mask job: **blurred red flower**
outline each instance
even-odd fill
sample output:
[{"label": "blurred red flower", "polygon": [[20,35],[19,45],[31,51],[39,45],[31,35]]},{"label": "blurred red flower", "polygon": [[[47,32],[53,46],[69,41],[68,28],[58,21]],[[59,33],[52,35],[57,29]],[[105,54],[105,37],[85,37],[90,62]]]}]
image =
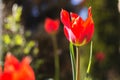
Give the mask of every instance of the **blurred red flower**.
[{"label": "blurred red flower", "polygon": [[3,80],[1,79],[2,75],[2,67],[0,65],[0,80]]},{"label": "blurred red flower", "polygon": [[28,57],[23,58],[23,59],[20,63],[17,58],[12,55],[13,54],[8,53],[6,56],[4,65],[4,69],[2,73],[2,69],[0,66],[0,80],[35,80],[35,77],[34,72],[30,65],[29,65],[31,61],[32,60]]},{"label": "blurred red flower", "polygon": [[94,23],[92,18],[91,7],[89,7],[88,12],[88,16],[86,20],[84,20],[79,16],[76,14],[71,12],[70,15],[66,10],[62,9],[60,14],[62,23],[64,24],[64,31],[66,38],[76,46],[81,46],[88,43],[91,39],[93,35],[94,31]]},{"label": "blurred red flower", "polygon": [[59,28],[59,23],[61,22],[57,19],[55,20],[48,18],[46,18],[45,23],[45,31],[49,34],[56,34]]},{"label": "blurred red flower", "polygon": [[102,62],[105,58],[105,54],[103,52],[100,52],[96,53],[95,57],[97,61]]}]

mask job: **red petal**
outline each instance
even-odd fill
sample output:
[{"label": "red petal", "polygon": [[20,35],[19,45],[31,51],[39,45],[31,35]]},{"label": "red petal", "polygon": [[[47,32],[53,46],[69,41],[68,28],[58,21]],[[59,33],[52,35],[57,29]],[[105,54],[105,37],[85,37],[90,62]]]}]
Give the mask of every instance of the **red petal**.
[{"label": "red petal", "polygon": [[62,22],[65,26],[70,27],[71,26],[70,15],[69,14],[66,10],[62,9],[60,15],[60,17]]},{"label": "red petal", "polygon": [[3,72],[1,76],[1,79],[0,80],[14,80],[12,78],[12,74],[9,72]]},{"label": "red petal", "polygon": [[92,17],[91,9],[93,8],[89,7],[88,10],[88,17],[85,22],[84,25],[85,26],[87,26],[92,23],[93,25],[94,23]]},{"label": "red petal", "polygon": [[87,41],[87,43],[90,41],[94,33],[94,24],[89,24],[88,28],[87,26],[85,32],[85,37]]},{"label": "red petal", "polygon": [[59,20],[53,20],[49,18],[46,18],[45,23],[45,29],[48,34],[53,34],[51,33],[57,32],[57,31],[59,27]]},{"label": "red petal", "polygon": [[72,24],[74,21],[78,16],[76,13],[71,13],[73,12],[70,13]]},{"label": "red petal", "polygon": [[0,65],[0,80],[3,80],[1,79],[2,77],[2,67]]},{"label": "red petal", "polygon": [[93,8],[89,7],[88,10],[88,16],[92,16],[91,9]]},{"label": "red petal", "polygon": [[[25,63],[21,63],[20,66],[19,75],[17,75],[17,80],[35,80],[35,77],[34,72],[29,64],[26,64],[26,61]],[[15,76],[15,78],[16,78],[16,77]]]},{"label": "red petal", "polygon": [[87,40],[88,43],[91,39],[94,33],[94,23],[92,18],[91,7],[89,7],[88,12],[88,17],[84,23],[85,28],[86,28],[85,32],[85,36]]},{"label": "red petal", "polygon": [[75,43],[75,39],[76,41],[75,36],[71,30],[72,29],[67,28],[69,27],[64,26],[64,32],[66,37],[70,42]]},{"label": "red petal", "polygon": [[100,52],[95,55],[96,60],[100,61],[101,63],[105,58],[105,54],[102,52]]},{"label": "red petal", "polygon": [[74,22],[71,29],[75,36],[77,40],[75,41],[79,41],[79,43],[83,41],[84,39],[83,38],[83,34],[84,30],[85,30],[83,25],[83,21],[81,17],[77,17]]},{"label": "red petal", "polygon": [[12,71],[19,68],[19,60],[18,62],[17,58],[14,57],[11,53],[7,53],[5,60],[4,71]]},{"label": "red petal", "polygon": [[28,57],[23,58],[21,63],[28,64],[30,64],[31,60],[32,61],[31,57],[27,56]]},{"label": "red petal", "polygon": [[31,61],[30,57],[26,57],[21,61],[23,62],[19,62],[12,54],[8,53],[6,56],[5,60],[5,64],[4,71],[1,78],[3,79],[1,80],[35,80],[35,77],[34,72],[32,68],[29,64]]},{"label": "red petal", "polygon": [[29,65],[31,61],[31,58],[29,57],[25,57],[20,64],[20,68],[18,78],[20,80],[35,80],[35,77],[34,72],[31,66]]}]

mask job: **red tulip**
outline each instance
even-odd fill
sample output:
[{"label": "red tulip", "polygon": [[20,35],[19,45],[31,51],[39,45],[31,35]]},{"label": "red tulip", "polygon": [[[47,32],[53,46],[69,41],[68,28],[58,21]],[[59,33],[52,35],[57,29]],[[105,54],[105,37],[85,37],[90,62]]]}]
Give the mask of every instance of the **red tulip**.
[{"label": "red tulip", "polygon": [[100,62],[102,62],[105,58],[105,54],[102,52],[98,52],[95,56],[96,60]]},{"label": "red tulip", "polygon": [[3,80],[1,79],[2,75],[2,67],[0,65],[0,80]]},{"label": "red tulip", "polygon": [[51,18],[46,18],[45,23],[45,29],[48,34],[56,34],[56,32],[57,32],[59,27],[59,23],[60,23],[58,19],[57,20],[49,19]]},{"label": "red tulip", "polygon": [[20,63],[17,58],[15,58],[12,54],[8,53],[6,56],[4,66],[4,70],[5,71],[1,72],[1,79],[0,80],[35,80],[35,76],[33,70],[30,65],[29,65],[31,60],[30,59],[29,57],[25,57]]},{"label": "red tulip", "polygon": [[91,39],[93,35],[94,31],[94,23],[92,18],[91,7],[89,7],[88,12],[88,16],[86,20],[84,20],[79,16],[76,14],[71,12],[70,15],[66,10],[62,9],[60,14],[62,23],[64,24],[64,31],[66,38],[76,46],[81,46],[88,43]]}]

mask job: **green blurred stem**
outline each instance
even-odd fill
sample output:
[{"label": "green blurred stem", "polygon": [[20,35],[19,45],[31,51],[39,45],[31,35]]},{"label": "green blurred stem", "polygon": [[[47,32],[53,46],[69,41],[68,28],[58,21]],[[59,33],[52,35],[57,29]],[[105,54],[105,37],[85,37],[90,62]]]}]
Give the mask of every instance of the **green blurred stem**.
[{"label": "green blurred stem", "polygon": [[80,80],[80,57],[79,48],[80,47],[76,46],[76,80]]},{"label": "green blurred stem", "polygon": [[73,80],[76,80],[76,70],[75,59],[74,48],[72,43],[70,41],[70,47],[69,45],[70,51],[70,57],[71,61],[72,69]]},{"label": "green blurred stem", "polygon": [[59,80],[59,71],[60,73],[59,68],[59,57],[57,49],[58,49],[57,46],[57,44],[56,35],[52,35],[52,38],[54,50],[54,60],[55,72],[55,78],[54,76],[55,80]]},{"label": "green blurred stem", "polygon": [[93,42],[91,41],[90,51],[90,55],[89,62],[87,70],[87,74],[89,74],[91,65],[92,59],[92,46]]},{"label": "green blurred stem", "polygon": [[90,72],[91,65],[92,61],[92,47],[93,49],[92,45],[93,47],[93,42],[91,40],[90,49],[90,54],[88,66],[86,73],[86,76],[84,80],[89,80],[89,76],[88,76]]}]

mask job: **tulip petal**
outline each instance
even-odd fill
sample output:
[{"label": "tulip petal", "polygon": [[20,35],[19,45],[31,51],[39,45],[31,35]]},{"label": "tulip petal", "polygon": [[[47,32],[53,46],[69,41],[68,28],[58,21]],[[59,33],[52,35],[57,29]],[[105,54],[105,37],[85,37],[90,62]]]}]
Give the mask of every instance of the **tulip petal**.
[{"label": "tulip petal", "polygon": [[0,80],[14,80],[12,78],[12,74],[9,72],[3,72],[1,76],[1,79]]},{"label": "tulip petal", "polygon": [[31,61],[31,59],[32,58],[28,57],[23,58],[22,62],[19,62],[16,57],[14,57],[11,53],[7,53],[5,60],[4,71],[2,74],[2,78],[1,76],[2,80],[35,80],[35,77],[34,72],[31,66],[29,65]]},{"label": "tulip petal", "polygon": [[[17,75],[17,80],[35,80],[35,76],[33,71],[29,64],[23,63],[21,63],[20,66],[21,67],[19,71],[19,75]],[[16,78],[16,77],[15,76],[15,78]]]},{"label": "tulip petal", "polygon": [[48,34],[52,34],[57,32],[59,27],[59,22],[60,24],[59,20],[53,20],[49,18],[46,18],[45,23],[45,29]]},{"label": "tulip petal", "polygon": [[[20,80],[31,80],[35,80],[35,79],[34,75],[35,77],[34,72],[32,69],[29,64],[30,64],[31,60],[31,58],[27,56],[28,57],[25,57],[22,61],[20,65],[21,69],[20,67],[20,75],[19,76]],[[23,78],[24,79],[22,79],[22,78]]]},{"label": "tulip petal", "polygon": [[85,26],[89,26],[91,24],[95,25],[94,24],[92,17],[91,9],[93,8],[89,7],[88,10],[88,17],[85,22],[84,25]]},{"label": "tulip petal", "polygon": [[83,25],[84,25],[86,29],[85,30],[86,33],[84,33],[85,35],[85,37],[87,40],[88,43],[92,37],[94,33],[94,23],[92,18],[91,7],[89,7],[88,12],[88,17]]},{"label": "tulip petal", "polygon": [[2,77],[2,67],[0,65],[0,80],[3,80],[1,79]]},{"label": "tulip petal", "polygon": [[90,23],[88,27],[87,26],[85,32],[88,32],[86,33],[85,33],[85,37],[87,40],[88,43],[91,39],[94,33],[94,24],[92,23]]},{"label": "tulip petal", "polygon": [[93,8],[89,7],[88,10],[88,16],[92,16],[91,9]]},{"label": "tulip petal", "polygon": [[70,30],[72,29],[67,28],[69,27],[64,26],[64,32],[67,39],[71,42],[75,42],[75,37],[72,31]]},{"label": "tulip petal", "polygon": [[69,13],[65,10],[63,8],[60,14],[60,17],[62,22],[66,27],[70,27],[71,25],[70,17]]},{"label": "tulip petal", "polygon": [[19,67],[19,60],[18,62],[17,58],[14,57],[11,53],[7,53],[5,60],[4,71],[14,71],[16,68],[16,71]]},{"label": "tulip petal", "polygon": [[76,13],[71,13],[73,12],[70,13],[72,24],[73,24],[75,20],[78,16]]},{"label": "tulip petal", "polygon": [[71,29],[74,34],[76,38],[77,43],[78,42],[82,42],[83,40],[83,36],[84,34],[83,33],[85,29],[83,25],[82,26],[83,22],[83,21],[81,17],[77,17],[74,22]]},{"label": "tulip petal", "polygon": [[31,64],[30,63],[32,60],[30,56],[26,56],[28,57],[23,58],[21,63],[27,64]]}]

